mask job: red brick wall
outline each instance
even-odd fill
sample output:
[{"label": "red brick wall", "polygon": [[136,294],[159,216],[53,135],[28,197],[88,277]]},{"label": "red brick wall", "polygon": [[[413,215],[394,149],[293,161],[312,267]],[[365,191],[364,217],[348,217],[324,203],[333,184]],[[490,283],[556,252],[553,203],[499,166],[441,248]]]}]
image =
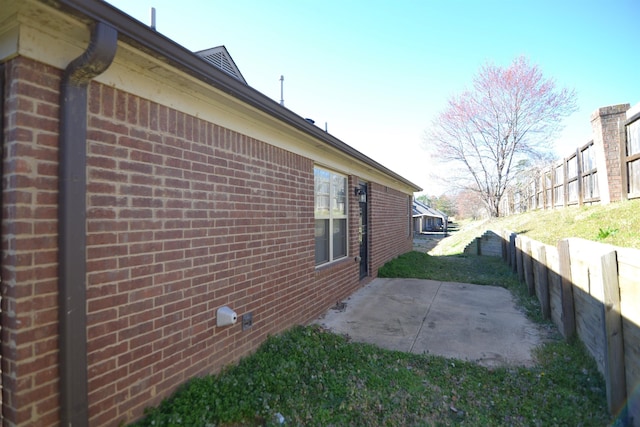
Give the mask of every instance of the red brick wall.
[{"label": "red brick wall", "polygon": [[[358,280],[357,201],[350,196],[350,257],[319,269],[314,266],[313,161],[213,124],[95,82],[89,88],[87,192],[87,278],[89,413],[91,425],[113,425],[140,417],[145,406],[155,405],[191,376],[214,372],[254,350],[268,336],[312,319],[363,284]],[[55,425],[58,421],[57,316],[57,108],[60,71],[20,58],[7,63],[8,111],[3,187],[3,281],[2,344],[5,420],[9,424]],[[371,272],[374,276],[382,263],[412,248],[405,218],[408,196],[372,183],[370,199]],[[253,328],[243,332],[240,325],[216,327],[215,311],[226,304],[240,315],[253,312]],[[349,187],[353,188],[358,178],[349,176]]]},{"label": "red brick wall", "polygon": [[5,63],[5,116],[2,194],[2,365],[3,411],[5,425],[54,425],[58,422],[57,313],[57,171],[58,90],[61,74],[58,70],[20,58]]},{"label": "red brick wall", "polygon": [[[90,88],[88,195],[88,276],[89,344],[91,421],[97,425],[121,418],[140,415],[144,406],[157,401],[192,376],[214,371],[253,350],[266,336],[308,319],[312,307],[314,259],[313,250],[313,161],[151,102],[95,83]],[[216,309],[227,304],[240,315],[252,311],[254,326],[244,333],[239,325],[217,328],[215,318]]]},{"label": "red brick wall", "polygon": [[412,231],[410,223],[411,215],[411,201],[408,195],[373,182],[369,188],[368,200],[372,205],[370,212],[369,232],[370,244],[370,256],[371,272],[373,276],[377,278],[377,270],[385,263],[401,254],[412,250]]}]

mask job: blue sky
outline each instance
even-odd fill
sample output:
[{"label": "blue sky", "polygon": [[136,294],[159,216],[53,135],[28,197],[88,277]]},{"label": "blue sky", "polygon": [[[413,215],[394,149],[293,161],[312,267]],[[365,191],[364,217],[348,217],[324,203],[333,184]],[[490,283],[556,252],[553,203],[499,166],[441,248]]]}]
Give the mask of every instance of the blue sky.
[{"label": "blue sky", "polygon": [[446,169],[438,165],[424,148],[424,134],[434,116],[446,106],[447,99],[469,87],[480,66],[489,61],[505,67],[517,56],[523,55],[540,67],[545,76],[555,79],[558,86],[573,88],[577,92],[579,110],[565,121],[565,130],[556,142],[557,155],[564,156],[591,139],[590,114],[599,107],[624,103],[640,103],[640,0],[634,0],[386,0],[268,0],[201,1],[191,0],[108,0],[112,4],[140,21],[149,24],[151,7],[156,7],[157,31],[194,52],[224,44],[249,85],[276,101],[280,100],[280,76],[284,75],[284,105],[301,116],[314,119],[318,125],[343,141],[425,189],[424,193],[439,195],[447,190],[446,185],[433,179],[432,175],[446,176]]}]

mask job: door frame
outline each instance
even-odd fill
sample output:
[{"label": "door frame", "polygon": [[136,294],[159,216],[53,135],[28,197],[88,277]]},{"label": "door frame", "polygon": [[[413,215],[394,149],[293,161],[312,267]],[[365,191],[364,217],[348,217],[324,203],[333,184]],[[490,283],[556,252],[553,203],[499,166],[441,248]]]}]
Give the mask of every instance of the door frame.
[{"label": "door frame", "polygon": [[365,182],[359,182],[356,188],[356,196],[359,208],[358,231],[359,255],[359,278],[361,280],[369,276],[369,217],[368,194],[368,184]]}]

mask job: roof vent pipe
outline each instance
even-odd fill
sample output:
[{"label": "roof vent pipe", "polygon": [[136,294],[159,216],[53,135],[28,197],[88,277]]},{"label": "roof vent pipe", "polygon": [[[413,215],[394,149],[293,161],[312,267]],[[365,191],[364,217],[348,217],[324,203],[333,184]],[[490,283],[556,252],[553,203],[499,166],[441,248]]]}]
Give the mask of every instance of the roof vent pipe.
[{"label": "roof vent pipe", "polygon": [[153,6],[151,9],[151,24],[150,28],[155,31],[156,31],[156,10]]},{"label": "roof vent pipe", "polygon": [[285,76],[281,75],[280,80],[281,84],[280,85],[280,90],[281,94],[280,105],[283,106],[284,106],[283,89],[284,81],[284,77]]},{"label": "roof vent pipe", "polygon": [[64,72],[61,84],[59,143],[59,198],[58,202],[59,230],[58,244],[59,250],[59,305],[60,417],[62,426],[88,426],[88,403],[86,305],[86,157],[88,86],[92,79],[106,70],[115,56],[118,33],[114,28],[99,21],[93,28],[90,43],[85,52],[68,64]]}]

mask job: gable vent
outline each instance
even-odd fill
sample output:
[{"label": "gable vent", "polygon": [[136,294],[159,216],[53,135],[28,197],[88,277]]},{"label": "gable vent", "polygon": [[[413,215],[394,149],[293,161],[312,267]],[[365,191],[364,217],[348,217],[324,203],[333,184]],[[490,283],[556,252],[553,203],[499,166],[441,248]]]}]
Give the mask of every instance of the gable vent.
[{"label": "gable vent", "polygon": [[224,46],[219,46],[213,48],[197,52],[196,54],[217,68],[246,84],[247,83]]},{"label": "gable vent", "polygon": [[232,65],[222,52],[218,52],[203,57],[203,58],[217,67],[237,78],[239,78],[239,76]]}]

